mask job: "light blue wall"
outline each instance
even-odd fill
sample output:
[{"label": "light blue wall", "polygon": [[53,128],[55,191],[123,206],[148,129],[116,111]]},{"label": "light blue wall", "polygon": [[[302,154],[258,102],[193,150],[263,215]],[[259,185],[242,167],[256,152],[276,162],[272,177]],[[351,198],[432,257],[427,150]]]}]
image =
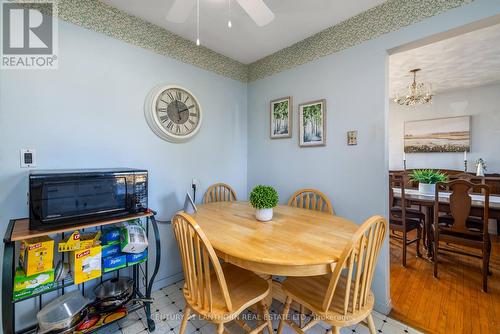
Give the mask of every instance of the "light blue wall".
[{"label": "light blue wall", "polygon": [[[437,92],[431,105],[425,105],[408,108],[390,101],[389,124],[389,169],[403,169],[404,133],[404,123],[410,121],[461,116],[471,116],[471,151],[468,155],[468,172],[475,172],[475,162],[481,157],[487,162],[487,173],[500,173],[500,146],[497,140],[491,140],[500,136],[500,83],[479,87],[456,90],[441,93]],[[407,168],[425,168],[432,165],[434,168],[463,170],[464,166],[463,157],[463,152],[457,153],[406,153]],[[490,224],[491,229],[497,224]]]},{"label": "light blue wall", "polygon": [[[200,198],[206,187],[217,181],[223,181],[233,185],[240,198],[246,198],[247,158],[246,109],[247,105],[246,84],[217,75],[79,27],[61,22],[59,28],[59,69],[40,71],[0,71],[0,235],[4,235],[9,218],[27,216],[27,170],[19,167],[19,148],[32,148],[37,150],[39,168],[131,167],[146,168],[150,173],[149,206],[159,212],[159,219],[168,220],[175,211],[180,209],[193,176],[200,180]],[[204,120],[199,133],[190,141],[184,144],[172,144],[159,139],[149,128],[142,113],[147,92],[158,83],[178,84],[191,90],[199,100],[204,113]],[[162,238],[162,263],[157,284],[165,284],[171,276],[182,272],[177,251],[169,225],[161,225],[160,230]],[[21,314],[32,306],[28,303],[19,307],[21,320],[31,322],[33,317]]]},{"label": "light blue wall", "polygon": [[[364,43],[360,45],[249,84],[248,96],[248,190],[258,184],[270,184],[278,189],[283,204],[297,188],[311,187],[320,189],[331,198],[337,214],[361,223],[372,214],[387,214],[388,200],[387,181],[388,168],[387,135],[387,50],[422,38],[500,13],[500,2],[492,0],[476,0],[473,4],[462,7]],[[298,104],[326,97],[327,103],[327,147],[298,148]],[[269,101],[282,96],[293,96],[294,107],[293,116],[293,137],[289,139],[269,140]],[[387,312],[390,305],[389,272],[389,256],[387,242],[378,263],[373,289],[376,295],[376,308],[382,312]],[[358,130],[358,146],[346,146],[346,132],[350,130]]]},{"label": "light blue wall", "polygon": [[[212,182],[225,181],[234,186],[240,198],[245,199],[247,190],[259,183],[272,184],[279,190],[282,202],[298,187],[313,186],[325,191],[332,199],[338,214],[360,222],[372,214],[386,214],[386,178],[388,164],[386,130],[386,49],[492,15],[500,13],[500,3],[496,0],[477,0],[471,4],[355,47],[256,82],[246,85],[66,23],[60,23],[60,56],[59,69],[54,71],[0,71],[0,235],[4,234],[9,218],[27,216],[26,193],[26,170],[19,168],[19,148],[35,148],[38,154],[38,168],[71,168],[125,166],[147,168],[150,172],[150,206],[159,211],[159,219],[167,219],[181,206],[184,192],[190,188],[191,177],[195,176],[201,181],[200,194]],[[204,125],[192,141],[182,145],[170,144],[159,139],[150,131],[143,117],[143,102],[150,88],[161,82],[179,84],[188,88],[198,97],[205,113]],[[328,111],[328,145],[323,148],[298,148],[296,107],[294,111],[294,135],[292,139],[270,141],[269,136],[268,103],[272,98],[292,95],[295,104],[319,98],[326,98]],[[168,226],[161,226],[163,258],[158,284],[166,282],[180,272],[177,251]],[[389,300],[388,251],[386,247],[379,262],[374,289],[377,294],[378,308],[383,311]],[[346,130],[359,130],[359,145],[351,148],[345,145]],[[30,321],[31,305],[22,305],[21,321]]]}]

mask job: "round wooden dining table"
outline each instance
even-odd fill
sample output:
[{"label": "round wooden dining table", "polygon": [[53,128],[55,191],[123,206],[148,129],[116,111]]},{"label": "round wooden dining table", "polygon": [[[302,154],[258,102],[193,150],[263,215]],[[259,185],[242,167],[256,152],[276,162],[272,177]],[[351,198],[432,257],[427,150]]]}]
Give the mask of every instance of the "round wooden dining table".
[{"label": "round wooden dining table", "polygon": [[344,248],[358,227],[355,223],[344,218],[321,212],[293,207],[280,205],[275,208],[273,218],[270,222],[261,222],[255,219],[255,209],[247,202],[215,202],[197,206],[197,211],[193,216],[206,234],[218,256],[225,261],[257,273],[271,275],[294,276],[313,276],[331,273]]}]

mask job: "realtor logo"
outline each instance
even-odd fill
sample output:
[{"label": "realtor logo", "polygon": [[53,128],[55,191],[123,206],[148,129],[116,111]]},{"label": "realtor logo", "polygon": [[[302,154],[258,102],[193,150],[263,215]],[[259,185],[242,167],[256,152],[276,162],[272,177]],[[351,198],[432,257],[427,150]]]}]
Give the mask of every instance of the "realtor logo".
[{"label": "realtor logo", "polygon": [[2,52],[1,69],[52,69],[57,68],[57,22],[55,18],[57,13],[56,4],[50,0],[30,1],[2,2]]}]

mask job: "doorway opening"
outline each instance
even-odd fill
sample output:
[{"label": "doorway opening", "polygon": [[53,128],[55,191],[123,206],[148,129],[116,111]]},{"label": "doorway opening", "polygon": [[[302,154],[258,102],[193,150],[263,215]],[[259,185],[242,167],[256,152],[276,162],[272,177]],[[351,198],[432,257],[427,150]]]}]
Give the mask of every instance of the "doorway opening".
[{"label": "doorway opening", "polygon": [[[389,160],[390,208],[390,268],[392,317],[422,330],[437,333],[464,332],[494,332],[498,327],[496,310],[500,304],[500,161],[498,145],[500,134],[500,17],[495,17],[389,50],[389,105],[387,126]],[[452,242],[438,242],[438,278],[434,278],[434,210],[438,210],[438,226],[442,226],[442,216],[451,213],[453,222],[456,218],[446,201],[446,194],[438,195],[438,202],[432,193],[435,186],[425,187],[425,176],[439,178],[444,176],[448,180],[465,179],[473,183],[488,185],[490,191],[489,220],[477,229],[487,227],[490,242],[488,286],[487,293],[483,292],[482,260],[467,255],[483,256],[482,250]],[[485,192],[471,190],[471,197],[476,207],[485,206]],[[478,212],[470,210],[467,214],[471,218]],[[482,316],[473,317],[479,311]]]}]

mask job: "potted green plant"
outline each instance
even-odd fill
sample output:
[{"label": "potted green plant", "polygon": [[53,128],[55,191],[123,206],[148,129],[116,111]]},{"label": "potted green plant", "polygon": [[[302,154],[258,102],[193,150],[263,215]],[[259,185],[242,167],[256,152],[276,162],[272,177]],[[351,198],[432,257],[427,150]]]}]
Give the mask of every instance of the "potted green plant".
[{"label": "potted green plant", "polygon": [[435,171],[430,169],[424,169],[420,170],[414,170],[410,177],[412,181],[417,181],[419,184],[419,192],[425,194],[434,195],[436,190],[435,184],[439,182],[446,182],[448,179],[447,175],[439,171]]},{"label": "potted green plant", "polygon": [[274,188],[270,186],[258,185],[251,191],[250,196],[250,202],[252,206],[256,209],[255,215],[257,220],[262,221],[270,221],[273,216],[273,209],[278,203],[279,197],[277,192]]}]

